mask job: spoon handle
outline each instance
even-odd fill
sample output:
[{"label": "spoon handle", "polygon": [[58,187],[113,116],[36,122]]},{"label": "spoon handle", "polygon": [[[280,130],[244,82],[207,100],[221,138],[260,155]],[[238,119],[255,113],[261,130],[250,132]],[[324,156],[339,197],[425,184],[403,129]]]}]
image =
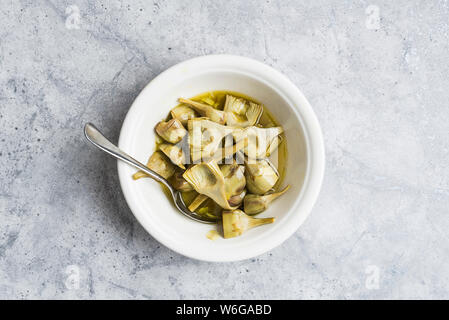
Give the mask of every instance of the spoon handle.
[{"label": "spoon handle", "polygon": [[84,130],[84,134],[89,141],[97,147],[102,150],[116,158],[125,162],[131,165],[144,172],[152,178],[157,181],[162,183],[167,186],[169,190],[173,192],[172,188],[168,181],[158,174],[130,156],[112,143],[91,123],[86,123]]}]

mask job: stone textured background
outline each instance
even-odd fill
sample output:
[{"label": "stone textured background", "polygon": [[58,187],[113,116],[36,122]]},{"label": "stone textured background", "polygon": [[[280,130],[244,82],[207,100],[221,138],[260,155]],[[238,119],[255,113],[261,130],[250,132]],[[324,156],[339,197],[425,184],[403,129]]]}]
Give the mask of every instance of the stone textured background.
[{"label": "stone textured background", "polygon": [[[0,179],[0,298],[85,298],[89,299],[108,298],[301,298],[449,298],[449,38],[449,1],[242,1],[105,1],[7,0],[0,3]],[[326,175],[318,202],[305,224],[283,245],[257,258],[236,263],[216,264],[191,260],[166,249],[145,232],[128,209],[120,189],[114,160],[85,143],[81,130],[86,121],[94,122],[116,141],[124,116],[133,100],[147,83],[166,68],[191,57],[215,53],[230,53],[251,57],[264,62],[286,74],[308,97],[321,123],[326,145]],[[69,284],[71,267],[80,270],[79,288]],[[379,289],[370,282],[379,272]],[[381,22],[376,25],[376,7]]]}]

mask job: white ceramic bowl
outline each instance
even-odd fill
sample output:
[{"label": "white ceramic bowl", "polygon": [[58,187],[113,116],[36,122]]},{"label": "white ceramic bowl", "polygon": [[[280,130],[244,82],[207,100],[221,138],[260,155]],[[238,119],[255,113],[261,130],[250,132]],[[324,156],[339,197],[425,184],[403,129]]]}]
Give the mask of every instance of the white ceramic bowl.
[{"label": "white ceramic bowl", "polygon": [[192,258],[208,261],[234,261],[250,258],[261,254],[279,245],[294,233],[310,213],[319,193],[324,171],[324,149],[322,136],[318,121],[309,103],[297,87],[284,76],[272,68],[260,62],[247,58],[229,55],[210,55],[196,58],[177,64],[159,75],[146,86],[133,103],[125,119],[120,133],[119,146],[144,164],[154,150],[155,142],[154,126],[176,105],[178,97],[191,97],[203,92],[215,90],[226,90],[240,92],[257,100],[265,105],[285,130],[288,151],[286,175],[283,185],[291,184],[290,190],[258,217],[276,216],[276,221],[272,224],[263,226],[250,230],[239,237],[212,241],[206,238],[206,233],[216,226],[195,222],[176,211],[158,183],[150,179],[142,179],[135,181],[130,177],[136,170],[119,160],[118,169],[121,186],[128,204],[137,219],[152,236],[167,247],[179,253]]}]

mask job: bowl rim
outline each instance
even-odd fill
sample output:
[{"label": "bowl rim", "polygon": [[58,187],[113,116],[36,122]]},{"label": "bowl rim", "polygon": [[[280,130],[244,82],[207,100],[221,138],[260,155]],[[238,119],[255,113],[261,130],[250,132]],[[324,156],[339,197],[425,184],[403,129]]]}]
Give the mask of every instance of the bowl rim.
[{"label": "bowl rim", "polygon": [[287,100],[287,104],[298,117],[301,123],[305,141],[307,158],[306,172],[301,190],[289,211],[296,211],[300,209],[306,213],[294,215],[290,214],[291,221],[287,224],[266,242],[250,252],[237,254],[233,256],[216,256],[212,257],[186,247],[179,247],[176,242],[172,241],[155,227],[146,223],[130,191],[126,186],[125,180],[130,178],[125,169],[127,165],[118,160],[117,166],[121,188],[127,203],[133,214],[146,231],[159,242],[170,249],[178,253],[191,258],[204,261],[219,262],[244,260],[254,257],[273,249],[289,238],[299,228],[309,215],[318,197],[324,176],[325,162],[325,154],[323,137],[318,120],[310,104],[300,90],[283,74],[271,67],[259,61],[249,58],[235,55],[220,54],[202,56],[189,59],[174,65],[153,78],[142,90],[133,102],[126,115],[120,131],[119,142],[119,147],[126,150],[126,146],[130,138],[130,134],[133,121],[132,116],[135,106],[139,104],[145,93],[164,84],[167,79],[177,73],[181,73],[185,70],[196,70],[198,74],[204,72],[205,68],[216,69],[231,71],[248,74],[280,93],[282,99]]}]

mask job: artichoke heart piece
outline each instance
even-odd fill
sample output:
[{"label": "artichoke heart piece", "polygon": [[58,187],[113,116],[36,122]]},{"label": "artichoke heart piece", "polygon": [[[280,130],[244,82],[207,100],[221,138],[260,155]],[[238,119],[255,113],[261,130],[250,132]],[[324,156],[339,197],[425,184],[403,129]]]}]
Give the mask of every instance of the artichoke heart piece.
[{"label": "artichoke heart piece", "polygon": [[188,209],[192,212],[194,212],[199,206],[205,202],[208,198],[206,195],[202,194],[198,194],[192,202],[188,207]]},{"label": "artichoke heart piece", "polygon": [[267,209],[270,203],[282,195],[288,190],[290,186],[285,187],[282,191],[261,196],[262,195],[249,194],[245,196],[244,201],[244,209],[247,214],[252,215],[257,214]]},{"label": "artichoke heart piece", "polygon": [[238,130],[233,130],[234,139],[238,142],[243,140],[247,140],[247,145],[244,149],[244,153],[251,159],[262,159],[268,157],[272,152],[276,150],[280,143],[282,139],[280,135],[284,132],[282,127],[261,128],[253,126],[242,129]]},{"label": "artichoke heart piece", "polygon": [[274,222],[275,218],[254,218],[246,214],[240,210],[236,210],[232,211],[224,211],[222,214],[222,220],[223,226],[224,238],[230,238],[240,236],[244,232],[260,225],[269,224]]},{"label": "artichoke heart piece", "polygon": [[230,206],[238,206],[242,202],[246,192],[245,193],[246,179],[244,173],[245,167],[234,162],[231,164],[227,164],[220,166],[221,171],[223,174],[225,182],[225,189],[226,197]]},{"label": "artichoke heart piece", "polygon": [[187,131],[183,126],[179,120],[175,118],[174,118],[166,122],[164,121],[159,122],[156,126],[155,130],[160,137],[161,137],[168,142],[175,144],[182,140],[182,138],[186,135]]},{"label": "artichoke heart piece", "polygon": [[228,210],[233,210],[235,207],[230,206],[227,200],[225,188],[225,181],[222,172],[215,161],[211,160],[211,161],[198,164],[193,166],[184,172],[183,176],[193,187],[197,192],[206,196],[213,200],[221,207]]},{"label": "artichoke heart piece", "polygon": [[246,100],[229,95],[226,95],[226,99],[225,103],[224,110],[227,114],[227,125],[238,127],[245,127],[252,126],[257,123],[263,111],[263,107],[261,105],[251,102],[247,103]]},{"label": "artichoke heart piece", "polygon": [[196,115],[194,110],[191,108],[185,105],[181,104],[174,108],[170,112],[172,117],[178,119],[181,123],[183,126],[187,125],[188,120],[195,118]]},{"label": "artichoke heart piece", "polygon": [[184,179],[182,175],[184,171],[178,168],[170,179],[169,181],[172,187],[173,187],[177,190],[182,192],[186,192],[194,190],[192,186]]},{"label": "artichoke heart piece", "polygon": [[[234,128],[220,125],[204,118],[196,118],[188,121],[189,143],[190,145],[191,159],[193,163],[197,163],[202,160],[206,160],[210,158],[215,158],[215,160],[220,160],[224,151],[228,153],[234,150],[221,149],[219,150],[223,138],[233,132]],[[239,144],[240,148],[242,148],[243,144]]]},{"label": "artichoke heart piece", "polygon": [[212,121],[223,125],[226,123],[226,112],[219,110],[218,110],[213,107],[209,105],[197,102],[192,100],[182,98],[178,98],[179,102],[183,103],[188,105],[203,116],[208,118]]},{"label": "artichoke heart piece", "polygon": [[[155,151],[149,159],[146,166],[161,176],[166,179],[170,178],[175,172],[175,166],[171,162],[165,155],[158,151]],[[138,171],[133,175],[133,179],[136,180],[144,177],[148,177],[148,175],[142,171]]]},{"label": "artichoke heart piece", "polygon": [[229,205],[232,206],[238,207],[243,202],[247,192],[245,188],[240,194],[238,194],[231,196],[228,200]]},{"label": "artichoke heart piece", "polygon": [[245,161],[245,174],[247,186],[249,192],[255,194],[260,195],[264,194],[273,188],[279,178],[279,174],[273,167],[268,160],[260,160],[258,161]]},{"label": "artichoke heart piece", "polygon": [[159,146],[159,148],[174,164],[183,169],[185,169],[184,162],[185,164],[185,156],[182,149],[179,146],[165,143]]}]

